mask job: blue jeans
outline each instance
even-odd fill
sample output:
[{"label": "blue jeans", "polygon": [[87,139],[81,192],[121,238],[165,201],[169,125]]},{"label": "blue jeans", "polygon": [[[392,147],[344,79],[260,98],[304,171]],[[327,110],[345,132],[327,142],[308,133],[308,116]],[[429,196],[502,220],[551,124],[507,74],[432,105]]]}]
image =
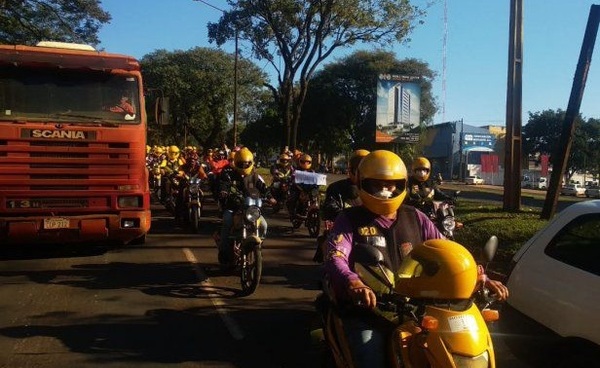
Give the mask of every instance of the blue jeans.
[{"label": "blue jeans", "polygon": [[353,356],[356,368],[384,368],[386,365],[386,337],[384,332],[378,329],[369,322],[357,317],[344,317],[343,322],[344,329],[350,350]]}]

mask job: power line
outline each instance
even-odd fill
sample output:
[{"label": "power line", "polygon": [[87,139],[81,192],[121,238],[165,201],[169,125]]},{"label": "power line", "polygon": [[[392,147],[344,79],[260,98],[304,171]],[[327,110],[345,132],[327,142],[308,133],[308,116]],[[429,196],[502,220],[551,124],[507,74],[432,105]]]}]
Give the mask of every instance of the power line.
[{"label": "power line", "polygon": [[225,12],[224,10],[217,7],[211,4],[206,1],[202,0],[193,0],[196,1],[200,2],[219,11],[224,12]]}]

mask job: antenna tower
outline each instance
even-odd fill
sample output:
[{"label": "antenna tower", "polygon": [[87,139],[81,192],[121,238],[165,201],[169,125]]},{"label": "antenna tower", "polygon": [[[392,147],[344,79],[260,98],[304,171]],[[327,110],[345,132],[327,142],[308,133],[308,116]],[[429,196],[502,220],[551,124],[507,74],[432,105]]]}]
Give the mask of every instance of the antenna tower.
[{"label": "antenna tower", "polygon": [[444,0],[444,17],[443,21],[444,25],[443,42],[442,59],[442,122],[446,122],[446,61],[447,37],[448,32],[447,13],[447,0]]}]

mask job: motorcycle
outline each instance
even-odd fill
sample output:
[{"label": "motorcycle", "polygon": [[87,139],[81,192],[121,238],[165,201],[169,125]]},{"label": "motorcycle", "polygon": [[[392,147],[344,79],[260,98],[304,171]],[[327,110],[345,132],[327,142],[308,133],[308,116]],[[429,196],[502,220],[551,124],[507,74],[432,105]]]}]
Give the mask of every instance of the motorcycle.
[{"label": "motorcycle", "polygon": [[306,227],[310,237],[315,238],[319,236],[321,221],[319,198],[320,194],[317,186],[308,190],[301,190],[298,200],[296,216],[291,219],[293,229],[298,229],[303,223]]},{"label": "motorcycle", "polygon": [[185,191],[185,196],[187,205],[188,213],[188,220],[192,229],[195,233],[199,231],[200,218],[202,215],[202,202],[204,194],[201,188],[202,180],[196,175],[190,178],[187,184],[187,187]]},{"label": "motorcycle", "polygon": [[184,175],[180,175],[178,172],[174,172],[162,177],[169,182],[169,186],[165,186],[164,203],[165,208],[174,216],[175,220],[186,220],[188,216],[187,210],[184,205],[184,194],[188,186],[188,180]]},{"label": "motorcycle", "polygon": [[[387,348],[388,366],[396,368],[407,367],[472,367],[495,368],[495,356],[491,338],[487,324],[499,320],[498,311],[478,302],[479,295],[476,291],[478,283],[478,268],[472,255],[461,245],[449,240],[426,240],[422,245],[415,247],[402,263],[399,272],[396,276],[384,264],[383,255],[375,246],[358,244],[354,252],[356,271],[363,280],[371,280],[368,284],[377,294],[377,306],[373,311],[389,328]],[[341,315],[346,307],[337,304],[329,288],[325,286],[325,292],[318,297],[316,302],[322,328],[322,338],[329,348],[331,359],[336,367],[353,367],[353,359],[343,328]],[[498,238],[492,237],[485,246],[495,252]],[[320,335],[313,330],[313,336]]]},{"label": "motorcycle", "polygon": [[433,195],[434,191],[432,190],[426,198],[421,199],[417,202],[413,202],[412,205],[426,214],[436,226],[441,233],[448,239],[454,239],[454,231],[457,229],[462,228],[462,223],[455,220],[454,210],[456,199],[460,191],[453,192],[451,199],[445,200],[433,200]]},{"label": "motorcycle", "polygon": [[281,209],[282,204],[286,203],[289,194],[290,178],[283,178],[275,180],[273,182],[270,189],[271,193],[277,202],[272,208],[272,213],[274,214],[278,213]]},{"label": "motorcycle", "polygon": [[150,176],[149,181],[150,179],[149,186],[150,188],[158,198],[161,198],[160,194],[161,188],[161,174],[160,167],[158,162],[154,162],[150,168],[149,171]]},{"label": "motorcycle", "polygon": [[249,295],[253,293],[259,285],[262,273],[262,246],[263,240],[266,234],[260,234],[260,221],[265,221],[262,215],[262,199],[257,191],[252,191],[249,195],[244,198],[242,207],[234,213],[232,231],[229,239],[231,240],[233,249],[233,263],[240,274],[241,287],[243,295]]}]

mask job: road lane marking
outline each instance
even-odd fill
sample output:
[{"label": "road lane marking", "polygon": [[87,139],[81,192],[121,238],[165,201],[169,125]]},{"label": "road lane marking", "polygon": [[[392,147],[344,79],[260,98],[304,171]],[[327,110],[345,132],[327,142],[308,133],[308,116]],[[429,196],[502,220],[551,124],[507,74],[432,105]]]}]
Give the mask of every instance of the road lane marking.
[{"label": "road lane marking", "polygon": [[[217,294],[209,293],[208,296],[233,338],[238,341],[244,339],[244,334],[239,326],[223,307],[225,304],[222,299],[217,296]],[[184,248],[183,251],[187,260],[193,264],[195,272],[202,285],[212,289],[214,286],[206,275],[202,270],[197,259],[189,248]]]}]

